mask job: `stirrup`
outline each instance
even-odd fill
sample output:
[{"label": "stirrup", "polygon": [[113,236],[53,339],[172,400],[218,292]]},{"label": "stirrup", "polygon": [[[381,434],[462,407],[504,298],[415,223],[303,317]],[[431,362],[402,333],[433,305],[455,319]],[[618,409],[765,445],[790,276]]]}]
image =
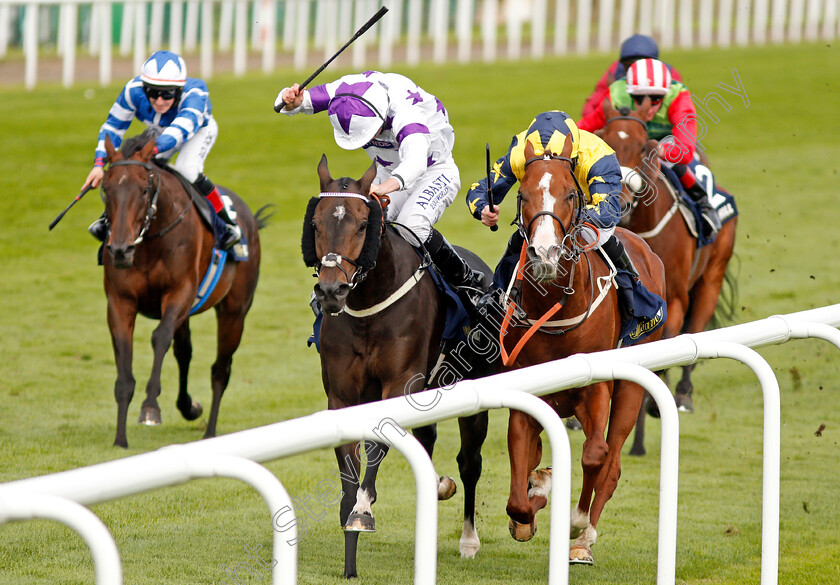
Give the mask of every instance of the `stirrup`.
[{"label": "stirrup", "polygon": [[242,235],[239,226],[227,224],[225,233],[220,240],[220,245],[223,250],[228,250],[241,241]]},{"label": "stirrup", "polygon": [[96,219],[88,228],[88,232],[99,241],[104,243],[109,230],[109,223],[106,217],[103,216]]}]

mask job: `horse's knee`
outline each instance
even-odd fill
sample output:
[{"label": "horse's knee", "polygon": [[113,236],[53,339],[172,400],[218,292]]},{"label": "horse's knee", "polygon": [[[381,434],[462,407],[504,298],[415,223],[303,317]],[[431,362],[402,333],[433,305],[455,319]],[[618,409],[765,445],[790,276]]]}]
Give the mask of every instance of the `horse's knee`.
[{"label": "horse's knee", "polygon": [[134,394],[135,384],[135,380],[133,376],[129,375],[124,377],[120,376],[117,378],[114,389],[115,399],[118,403],[130,403]]},{"label": "horse's knee", "polygon": [[583,446],[581,462],[584,469],[596,469],[602,467],[609,454],[609,447],[605,440],[599,436],[600,440],[587,440]]}]

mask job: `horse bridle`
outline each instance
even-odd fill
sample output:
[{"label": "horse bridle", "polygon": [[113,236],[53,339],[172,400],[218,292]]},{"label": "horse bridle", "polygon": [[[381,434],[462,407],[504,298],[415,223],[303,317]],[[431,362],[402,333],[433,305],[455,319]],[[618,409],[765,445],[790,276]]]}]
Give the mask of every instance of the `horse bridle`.
[{"label": "horse bridle", "polygon": [[558,223],[563,233],[563,239],[561,243],[561,252],[567,260],[576,261],[581,251],[575,240],[576,226],[582,227],[581,219],[585,205],[585,196],[579,181],[574,172],[575,162],[570,158],[552,153],[545,153],[542,155],[533,157],[525,161],[523,169],[527,168],[532,163],[538,161],[548,161],[553,160],[568,163],[570,172],[576,186],[575,195],[575,213],[569,224],[568,228],[564,225],[562,220],[552,211],[544,210],[537,212],[528,222],[527,226],[523,223],[521,211],[522,207],[522,198],[521,193],[517,194],[517,212],[513,224],[517,226],[520,233],[530,246],[530,233],[531,227],[536,219],[542,216],[548,216]]},{"label": "horse bridle", "polygon": [[[327,252],[315,265],[315,276],[319,276],[322,269],[335,267],[339,269],[345,276],[351,291],[366,278],[369,268],[360,265],[359,259],[365,252],[364,247],[355,261],[335,252]],[[328,192],[319,194],[318,199],[331,198],[355,198],[363,200],[368,206],[372,205],[376,205],[382,208],[382,203],[377,196],[372,195],[373,201],[363,194],[343,192]],[[383,212],[381,219],[379,234],[380,239],[385,228],[385,217]],[[342,262],[346,262],[355,268],[353,275],[349,274],[342,264]],[[366,229],[372,229],[370,223]]]},{"label": "horse bridle", "polygon": [[[141,243],[155,218],[160,190],[161,184],[161,179],[160,175],[155,173],[155,168],[152,164],[129,159],[124,159],[110,163],[110,167],[121,166],[140,166],[144,168],[148,171],[148,184],[143,192],[145,196],[151,195],[147,209],[144,222],[137,237],[134,242],[135,247]],[[189,204],[173,223],[150,237],[160,237],[172,229],[180,222],[191,207]]]},{"label": "horse bridle", "polygon": [[[634,116],[624,115],[620,115],[606,120],[604,126],[604,130],[612,122],[620,120],[629,120],[641,124],[645,130],[647,136],[647,123],[640,118]],[[630,210],[634,210],[639,204],[638,194],[644,191],[636,191],[628,186],[629,190],[633,192],[633,201],[627,205]],[[627,209],[622,202],[622,215],[626,209]],[[640,177],[644,177],[643,173],[639,172],[638,174]]]}]

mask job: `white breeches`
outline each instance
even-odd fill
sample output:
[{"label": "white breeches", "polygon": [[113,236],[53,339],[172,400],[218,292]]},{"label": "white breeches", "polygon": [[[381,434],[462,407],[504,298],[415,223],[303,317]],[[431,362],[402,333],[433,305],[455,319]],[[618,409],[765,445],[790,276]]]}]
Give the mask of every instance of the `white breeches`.
[{"label": "white breeches", "polygon": [[[428,168],[410,189],[398,191],[389,194],[391,202],[387,209],[386,219],[401,224],[396,227],[404,239],[413,245],[417,245],[415,237],[422,243],[427,240],[431,232],[431,228],[441,217],[445,209],[455,200],[461,184],[459,169],[451,157]],[[380,166],[375,183],[381,183],[391,175]],[[406,233],[406,229],[410,230],[414,235]]]},{"label": "white breeches", "polygon": [[205,161],[209,154],[218,136],[218,125],[215,119],[211,118],[207,126],[201,129],[181,147],[173,167],[180,172],[190,183],[194,182],[203,171]]}]

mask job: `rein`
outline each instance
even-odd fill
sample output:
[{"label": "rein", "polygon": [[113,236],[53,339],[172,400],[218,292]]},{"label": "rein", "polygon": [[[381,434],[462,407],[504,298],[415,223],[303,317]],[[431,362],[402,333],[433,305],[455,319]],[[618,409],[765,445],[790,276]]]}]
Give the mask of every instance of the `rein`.
[{"label": "rein", "polygon": [[[577,239],[583,229],[592,229],[596,232],[595,242],[597,242],[597,228],[586,222],[581,221],[585,202],[583,191],[579,182],[573,171],[574,163],[571,159],[550,153],[526,160],[525,169],[530,163],[541,160],[555,160],[568,163],[576,186],[575,216],[567,228],[556,214],[551,211],[541,211],[533,216],[526,227],[523,222],[521,216],[522,195],[517,198],[517,215],[514,221],[524,238],[515,278],[510,287],[521,289],[520,285],[525,278],[530,229],[537,217],[547,215],[557,222],[563,232],[563,238],[561,244],[561,258],[571,262],[570,276],[568,286],[560,286],[565,296],[550,308],[538,319],[526,319],[524,312],[507,294],[508,299],[505,316],[501,325],[499,335],[500,351],[504,365],[509,365],[514,362],[520,352],[537,331],[553,335],[564,334],[580,326],[600,304],[609,290],[614,273],[606,277],[606,286],[602,285],[599,277],[599,286],[601,290],[597,299],[594,298],[594,285],[590,291],[590,299],[585,312],[573,318],[554,321],[549,321],[564,305],[575,291],[573,287],[575,268],[582,253],[589,251],[595,246],[580,245]],[[504,345],[504,338],[510,326],[517,327],[529,327],[509,354]],[[513,322],[515,313],[520,313],[530,326],[526,324]],[[589,280],[594,283],[592,272],[592,265],[587,256],[583,254],[587,259],[589,270]],[[549,331],[546,327],[570,327],[557,331]]]},{"label": "rein", "polygon": [[[120,166],[141,166],[148,171],[148,176],[149,184],[144,190],[144,194],[151,194],[150,202],[146,214],[144,222],[139,234],[134,242],[135,246],[140,244],[154,220],[157,210],[157,204],[159,196],[161,184],[161,179],[160,175],[155,173],[155,167],[148,163],[129,159],[124,159],[110,164],[111,167]],[[163,236],[174,228],[181,221],[191,208],[189,204],[171,224],[156,233],[149,235],[150,238]],[[157,183],[155,186],[155,177],[157,177]]]}]

